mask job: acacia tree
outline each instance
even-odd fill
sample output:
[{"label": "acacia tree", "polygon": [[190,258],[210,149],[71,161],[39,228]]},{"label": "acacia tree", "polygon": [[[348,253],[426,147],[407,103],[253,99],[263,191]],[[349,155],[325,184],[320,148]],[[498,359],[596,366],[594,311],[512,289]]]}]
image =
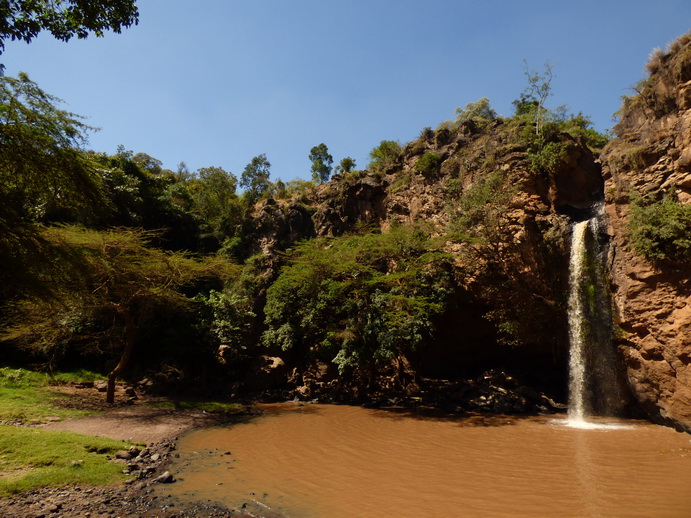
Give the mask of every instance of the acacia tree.
[{"label": "acacia tree", "polygon": [[5,50],[5,40],[18,40],[30,43],[41,31],[46,30],[61,41],[69,41],[73,36],[83,40],[91,33],[100,38],[108,29],[120,34],[122,28],[127,28],[138,23],[138,9],[134,0],[12,0],[0,2],[0,55]]},{"label": "acacia tree", "polygon": [[60,100],[46,93],[24,73],[17,78],[0,76],[0,300],[24,291],[33,283],[31,269],[39,269],[44,263],[45,246],[34,224],[52,211],[89,214],[94,207],[105,207],[110,204],[103,194],[101,177],[96,174],[92,162],[81,149],[86,141],[85,134],[90,128],[82,122],[80,117],[58,107]]},{"label": "acacia tree", "polygon": [[0,218],[21,217],[28,219],[38,219],[49,206],[57,204],[68,206],[102,203],[99,180],[81,150],[86,141],[85,133],[92,128],[83,123],[77,115],[58,108],[59,99],[44,92],[26,74],[20,73],[18,78],[0,77],[0,195],[3,199]]},{"label": "acacia tree", "polygon": [[167,252],[148,246],[148,242],[156,233],[132,229],[103,231],[88,230],[75,227],[50,227],[44,231],[45,238],[55,246],[66,250],[63,270],[71,271],[72,275],[65,276],[61,281],[59,297],[62,305],[78,313],[82,310],[113,313],[112,327],[104,334],[118,336],[117,328],[124,329],[123,347],[118,363],[109,373],[106,400],[109,404],[114,402],[115,382],[129,363],[135,349],[140,321],[148,314],[161,307],[172,309],[190,304],[191,300],[181,290],[204,278],[213,277],[223,278],[232,274],[236,267],[227,261],[212,257],[201,260],[195,260],[182,253]]}]

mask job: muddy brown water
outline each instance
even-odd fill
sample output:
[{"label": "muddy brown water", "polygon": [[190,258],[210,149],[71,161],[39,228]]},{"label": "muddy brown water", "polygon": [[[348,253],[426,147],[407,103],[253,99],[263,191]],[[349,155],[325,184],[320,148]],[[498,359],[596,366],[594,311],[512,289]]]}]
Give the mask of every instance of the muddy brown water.
[{"label": "muddy brown water", "polygon": [[178,458],[171,468],[180,481],[157,489],[159,493],[187,500],[212,500],[238,509],[244,504],[256,514],[275,512],[290,518],[417,517],[654,517],[691,517],[691,435],[643,422],[619,422],[621,429],[576,429],[563,426],[563,417],[481,417],[455,418],[417,414],[406,411],[374,410],[361,407],[287,404],[267,406],[265,415],[240,424],[197,430],[179,438]]}]

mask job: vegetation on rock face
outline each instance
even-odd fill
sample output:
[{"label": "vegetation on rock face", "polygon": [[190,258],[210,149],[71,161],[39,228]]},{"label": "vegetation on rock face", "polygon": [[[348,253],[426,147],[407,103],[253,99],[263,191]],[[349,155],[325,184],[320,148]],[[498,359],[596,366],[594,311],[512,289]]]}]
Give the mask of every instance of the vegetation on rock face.
[{"label": "vegetation on rock face", "polygon": [[691,205],[684,205],[680,203],[672,191],[668,191],[660,201],[647,201],[640,195],[634,192],[631,196],[631,215],[628,226],[632,247],[647,259],[653,262],[658,262],[685,264],[691,262]]},{"label": "vegetation on rock face", "polygon": [[610,280],[621,333],[616,336],[615,342],[622,354],[631,389],[641,408],[652,420],[686,430],[691,430],[691,411],[684,374],[688,368],[688,352],[691,342],[685,310],[689,304],[689,265],[691,261],[690,149],[689,124],[689,85],[691,81],[691,32],[671,43],[667,49],[653,51],[646,67],[649,74],[634,87],[634,95],[624,98],[615,130],[617,137],[604,149],[603,170],[607,185],[608,223],[612,244]]},{"label": "vegetation on rock face", "polygon": [[290,254],[288,263],[267,291],[266,316],[267,329],[263,336],[263,343],[280,345],[284,350],[300,349],[301,355],[335,362],[342,372],[361,372],[371,377],[382,362],[401,361],[429,340],[433,332],[432,319],[444,311],[454,286],[451,270],[451,257],[440,249],[439,244],[419,227],[397,227],[386,233],[353,234],[338,238],[313,240],[302,244]]},{"label": "vegetation on rock face", "polygon": [[379,145],[371,150],[370,155],[371,161],[368,167],[374,171],[384,171],[394,166],[401,153],[402,149],[401,145],[396,141],[382,140]]},{"label": "vegetation on rock face", "polygon": [[459,125],[467,121],[482,122],[496,119],[498,115],[495,110],[491,108],[489,98],[484,97],[473,103],[468,103],[464,109],[460,108],[460,107],[456,109],[456,124]]}]

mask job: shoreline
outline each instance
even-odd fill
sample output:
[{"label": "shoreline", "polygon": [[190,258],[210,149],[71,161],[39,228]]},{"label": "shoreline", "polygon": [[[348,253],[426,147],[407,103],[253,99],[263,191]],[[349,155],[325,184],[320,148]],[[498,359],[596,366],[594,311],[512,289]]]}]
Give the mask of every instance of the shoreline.
[{"label": "shoreline", "polygon": [[119,403],[114,406],[106,405],[101,394],[92,387],[66,386],[59,389],[69,398],[70,406],[89,406],[102,412],[91,416],[67,419],[55,422],[51,421],[33,426],[45,430],[67,430],[83,434],[122,440],[141,445],[130,447],[131,458],[115,458],[110,460],[123,465],[123,473],[132,477],[111,486],[86,486],[76,485],[40,488],[5,497],[0,497],[0,515],[6,518],[82,518],[107,517],[132,518],[223,518],[257,516],[209,502],[179,502],[171,498],[152,496],[153,486],[174,482],[167,469],[175,455],[176,444],[179,436],[194,429],[229,423],[253,414],[246,408],[238,413],[208,412],[203,410],[176,408],[176,399],[165,397],[142,396],[134,400],[126,400],[123,396],[124,390],[119,386]]}]

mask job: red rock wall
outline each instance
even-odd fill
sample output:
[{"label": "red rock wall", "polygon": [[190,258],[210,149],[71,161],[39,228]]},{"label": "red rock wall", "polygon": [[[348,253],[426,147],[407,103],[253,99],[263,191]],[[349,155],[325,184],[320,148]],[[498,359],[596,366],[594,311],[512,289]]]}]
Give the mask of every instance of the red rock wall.
[{"label": "red rock wall", "polygon": [[673,45],[674,51],[655,56],[649,67],[653,72],[639,94],[625,103],[617,129],[618,137],[609,144],[602,157],[609,230],[612,240],[610,263],[614,298],[620,330],[617,346],[627,368],[629,383],[635,396],[652,419],[691,431],[691,266],[671,265],[653,265],[631,249],[627,227],[630,215],[629,196],[632,190],[644,195],[654,195],[673,187],[681,203],[691,203],[691,42],[684,38]]}]

